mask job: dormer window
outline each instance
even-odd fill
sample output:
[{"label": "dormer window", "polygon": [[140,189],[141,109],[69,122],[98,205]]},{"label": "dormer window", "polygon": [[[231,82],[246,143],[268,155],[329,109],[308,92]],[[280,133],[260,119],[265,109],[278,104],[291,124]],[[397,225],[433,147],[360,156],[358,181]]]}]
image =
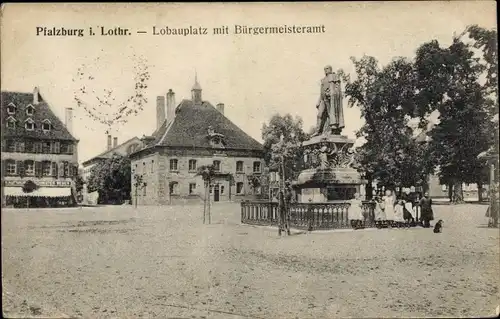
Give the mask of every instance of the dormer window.
[{"label": "dormer window", "polygon": [[14,115],[16,112],[17,107],[13,103],[9,103],[7,107],[7,113],[10,115]]},{"label": "dormer window", "polygon": [[221,134],[216,132],[215,131],[212,127],[213,126],[209,126],[207,130],[208,134],[208,137],[210,145],[214,148],[225,148],[224,135]]},{"label": "dormer window", "polygon": [[15,119],[11,116],[7,118],[6,123],[6,127],[9,128],[16,128],[16,121],[17,123],[16,119]]},{"label": "dormer window", "polygon": [[26,108],[26,113],[28,116],[32,116],[34,113],[34,111],[35,109],[33,105],[29,104]]},{"label": "dormer window", "polygon": [[33,131],[35,129],[35,125],[34,121],[30,118],[28,118],[25,122],[25,129],[29,131]]},{"label": "dormer window", "polygon": [[42,122],[42,127],[43,131],[50,131],[52,127],[50,120],[46,119]]}]

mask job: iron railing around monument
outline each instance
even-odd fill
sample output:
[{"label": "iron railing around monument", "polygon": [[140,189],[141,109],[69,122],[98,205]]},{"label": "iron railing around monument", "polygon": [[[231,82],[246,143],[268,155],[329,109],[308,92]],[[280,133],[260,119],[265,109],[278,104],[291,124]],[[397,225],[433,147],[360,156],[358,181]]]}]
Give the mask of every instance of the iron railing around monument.
[{"label": "iron railing around monument", "polygon": [[[308,229],[310,220],[313,230],[339,229],[352,227],[348,218],[349,203],[341,202],[339,203],[291,203],[289,206],[289,219],[290,227],[298,229]],[[241,204],[241,222],[244,224],[259,225],[278,226],[279,218],[279,207],[277,202],[251,201],[243,201]],[[362,206],[364,218],[364,227],[374,227],[374,204],[368,201],[364,201]]]}]

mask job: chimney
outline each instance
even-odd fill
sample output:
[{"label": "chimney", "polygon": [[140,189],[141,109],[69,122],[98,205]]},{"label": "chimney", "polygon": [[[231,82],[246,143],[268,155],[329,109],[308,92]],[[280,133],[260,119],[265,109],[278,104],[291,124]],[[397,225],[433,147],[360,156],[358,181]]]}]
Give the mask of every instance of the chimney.
[{"label": "chimney", "polygon": [[65,111],[65,124],[66,128],[71,135],[73,134],[72,121],[73,117],[72,108],[66,108]]},{"label": "chimney", "polygon": [[175,98],[175,94],[172,90],[170,88],[167,94],[166,108],[167,118],[167,123],[171,123],[175,116],[175,109],[176,105]]},{"label": "chimney", "polygon": [[37,105],[39,102],[39,91],[38,87],[35,87],[33,91],[33,105]]},{"label": "chimney", "polygon": [[118,144],[118,139],[119,138],[115,137],[113,139],[113,148],[115,148]]},{"label": "chimney", "polygon": [[217,110],[222,114],[224,115],[224,104],[222,103],[220,103],[216,105]]},{"label": "chimney", "polygon": [[157,117],[157,124],[156,122],[157,130],[160,128],[165,120],[165,97],[163,96],[157,96],[156,119]]},{"label": "chimney", "polygon": [[109,134],[108,133],[107,140],[107,150],[110,150],[112,147],[112,136]]}]

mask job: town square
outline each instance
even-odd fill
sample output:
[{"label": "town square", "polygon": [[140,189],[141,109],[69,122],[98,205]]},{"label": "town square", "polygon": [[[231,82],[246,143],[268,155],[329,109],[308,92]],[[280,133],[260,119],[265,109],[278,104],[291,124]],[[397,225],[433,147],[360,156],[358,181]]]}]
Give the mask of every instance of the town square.
[{"label": "town square", "polygon": [[[6,6],[1,35],[14,45],[2,48],[2,181],[2,306],[5,318],[309,318],[492,317],[500,314],[498,64],[496,17],[485,13],[496,5],[488,2],[425,3],[451,19],[449,24],[413,2],[356,4],[347,2],[308,7],[296,23],[286,22],[299,7],[281,7],[275,4],[204,6],[206,17],[224,12],[216,25],[241,25],[275,31],[255,32],[252,37],[234,34],[200,37],[174,37],[166,44],[147,31],[146,22],[183,28],[203,6],[158,4],[154,10],[146,6],[139,16],[120,4],[96,7],[42,5],[32,12],[19,5]],[[57,35],[39,37],[40,30],[110,28],[115,24],[124,28],[103,38]],[[293,26],[321,25],[321,32],[277,32]],[[345,21],[369,24],[389,16],[387,21],[369,28],[347,28]],[[198,28],[213,29],[208,19],[197,18]],[[276,9],[285,21],[276,24]],[[24,48],[38,45],[38,54]],[[57,29],[45,22],[57,22]]]}]

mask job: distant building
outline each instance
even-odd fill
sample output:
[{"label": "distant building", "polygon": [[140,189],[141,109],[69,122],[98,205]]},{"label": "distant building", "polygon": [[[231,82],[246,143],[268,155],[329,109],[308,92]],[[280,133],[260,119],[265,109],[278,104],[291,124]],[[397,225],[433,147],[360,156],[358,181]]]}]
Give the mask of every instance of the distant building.
[{"label": "distant building", "polygon": [[107,141],[106,150],[98,155],[82,163],[83,169],[82,168],[83,177],[84,181],[88,181],[91,173],[92,168],[98,163],[110,158],[115,154],[118,154],[123,156],[127,156],[145,146],[144,142],[140,139],[138,137],[134,137],[121,144],[118,144],[118,138],[107,135]]},{"label": "distant building", "polygon": [[[231,201],[261,195],[262,191],[261,187],[251,183],[252,177],[260,177],[263,172],[263,146],[244,132],[237,126],[224,116],[224,104],[218,104],[215,108],[210,102],[202,100],[202,88],[195,79],[191,100],[184,99],[176,106],[174,93],[171,89],[166,95],[157,97],[157,129],[151,136],[145,137],[146,147],[132,154],[132,175],[142,175],[147,186],[137,190],[137,204],[142,205],[150,205],[203,200],[205,191],[203,179],[196,172],[201,165],[213,165],[217,173],[210,194],[211,201]],[[132,200],[136,200],[136,186],[132,185]]]},{"label": "distant building", "polygon": [[72,136],[72,108],[66,108],[65,124],[56,116],[51,107],[42,97],[37,87],[32,93],[10,92],[1,92],[2,118],[1,126],[2,130],[1,154],[2,166],[2,206],[50,206],[70,205],[74,204],[74,178],[78,173],[78,159],[77,148],[78,140]]}]

